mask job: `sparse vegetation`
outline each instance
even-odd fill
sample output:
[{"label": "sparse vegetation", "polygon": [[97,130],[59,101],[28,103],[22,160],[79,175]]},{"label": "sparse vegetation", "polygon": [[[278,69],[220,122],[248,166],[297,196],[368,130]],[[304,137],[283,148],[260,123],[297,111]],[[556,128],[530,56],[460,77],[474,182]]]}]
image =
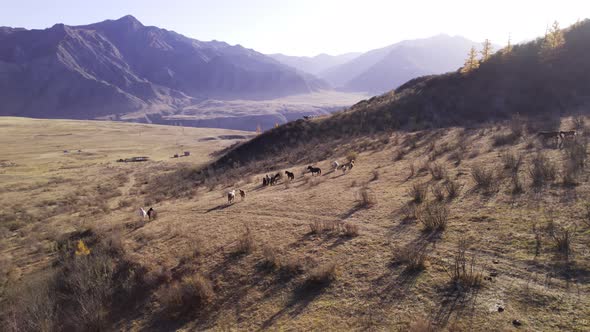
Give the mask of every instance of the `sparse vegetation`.
[{"label": "sparse vegetation", "polygon": [[428,187],[429,186],[425,183],[421,183],[423,184],[413,184],[410,188],[408,193],[412,199],[413,203],[419,204],[425,201],[427,193]]},{"label": "sparse vegetation", "polygon": [[538,188],[542,186],[546,183],[550,181],[554,181],[557,173],[555,165],[542,153],[537,153],[533,158],[531,162],[531,166],[529,168],[529,174],[532,181],[532,186]]},{"label": "sparse vegetation", "polygon": [[467,248],[467,241],[463,239],[460,239],[457,246],[457,250],[453,258],[453,263],[450,272],[451,281],[455,288],[461,291],[469,290],[471,288],[477,287],[481,286],[483,279],[482,273],[476,269],[476,255],[472,256],[470,262],[466,256]]},{"label": "sparse vegetation", "polygon": [[495,185],[495,178],[494,171],[490,169],[485,168],[480,165],[474,165],[471,169],[471,176],[475,183],[477,188],[482,189],[486,191],[490,191],[494,189]]},{"label": "sparse vegetation", "polygon": [[446,170],[443,165],[440,164],[435,162],[433,162],[428,165],[429,172],[434,180],[439,180],[443,179],[446,175]]},{"label": "sparse vegetation", "polygon": [[447,193],[447,197],[450,199],[453,199],[457,197],[460,193],[462,186],[456,181],[449,178],[447,178],[443,185]]}]

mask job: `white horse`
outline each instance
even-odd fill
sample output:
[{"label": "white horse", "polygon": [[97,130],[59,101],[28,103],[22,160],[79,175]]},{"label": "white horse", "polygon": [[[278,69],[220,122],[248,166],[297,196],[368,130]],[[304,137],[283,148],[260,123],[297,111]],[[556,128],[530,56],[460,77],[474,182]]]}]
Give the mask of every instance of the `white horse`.
[{"label": "white horse", "polygon": [[336,170],[338,169],[340,165],[338,161],[333,161],[332,164],[333,169]]},{"label": "white horse", "polygon": [[228,204],[234,203],[233,202],[235,198],[236,191],[235,190],[231,190],[233,191],[228,192],[227,196],[228,200]]},{"label": "white horse", "polygon": [[148,216],[147,212],[141,207],[140,207],[138,212],[140,217],[143,219],[141,220],[145,220]]}]

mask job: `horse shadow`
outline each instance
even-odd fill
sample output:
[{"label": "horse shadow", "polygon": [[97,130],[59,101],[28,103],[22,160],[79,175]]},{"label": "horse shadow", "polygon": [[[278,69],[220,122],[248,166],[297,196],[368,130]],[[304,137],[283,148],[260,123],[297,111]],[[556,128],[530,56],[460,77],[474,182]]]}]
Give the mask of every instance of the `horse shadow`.
[{"label": "horse shadow", "polygon": [[225,204],[225,203],[209,209],[205,212],[207,213],[215,211],[223,210],[227,208],[228,208],[234,204]]}]

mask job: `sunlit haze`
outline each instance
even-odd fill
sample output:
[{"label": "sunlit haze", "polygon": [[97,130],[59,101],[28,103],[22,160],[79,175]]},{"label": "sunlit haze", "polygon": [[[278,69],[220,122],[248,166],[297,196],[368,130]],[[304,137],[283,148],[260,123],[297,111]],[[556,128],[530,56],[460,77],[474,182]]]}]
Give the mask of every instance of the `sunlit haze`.
[{"label": "sunlit haze", "polygon": [[365,51],[394,43],[401,40],[427,37],[441,33],[461,35],[477,42],[489,37],[495,44],[504,45],[511,34],[513,42],[532,39],[543,34],[547,25],[557,19],[563,27],[590,16],[590,2],[577,0],[547,1],[510,1],[504,0],[484,2],[478,1],[403,1],[369,0],[362,1],[310,0],[287,1],[273,0],[254,0],[250,1],[232,0],[203,1],[107,0],[95,1],[61,0],[54,1],[28,0],[12,1],[0,0],[0,25],[33,29],[47,28],[56,23],[75,25],[86,24],[131,14],[147,25],[153,25],[180,33],[199,40],[221,40],[233,44],[240,44],[264,53],[282,53],[292,55],[315,55],[320,53],[337,54],[355,51]]}]

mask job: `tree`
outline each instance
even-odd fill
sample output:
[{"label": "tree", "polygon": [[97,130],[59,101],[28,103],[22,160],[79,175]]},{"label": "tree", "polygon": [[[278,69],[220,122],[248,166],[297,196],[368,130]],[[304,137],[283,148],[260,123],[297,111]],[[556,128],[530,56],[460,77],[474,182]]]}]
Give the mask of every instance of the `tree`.
[{"label": "tree", "polygon": [[512,52],[513,46],[511,43],[511,36],[509,33],[509,37],[507,42],[507,46],[504,48],[503,53],[506,54]]},{"label": "tree", "polygon": [[461,70],[462,73],[468,73],[478,68],[479,66],[479,62],[477,59],[477,52],[475,48],[476,47],[472,47],[469,53],[464,65]]},{"label": "tree", "polygon": [[492,45],[489,39],[485,39],[485,40],[482,45],[483,45],[483,47],[481,53],[482,56],[481,61],[484,62],[488,60],[491,57],[492,53]]},{"label": "tree", "polygon": [[548,60],[555,56],[557,52],[565,43],[565,39],[562,31],[559,26],[559,24],[556,20],[552,25],[547,31],[544,38],[540,53],[541,57],[545,60]]}]

